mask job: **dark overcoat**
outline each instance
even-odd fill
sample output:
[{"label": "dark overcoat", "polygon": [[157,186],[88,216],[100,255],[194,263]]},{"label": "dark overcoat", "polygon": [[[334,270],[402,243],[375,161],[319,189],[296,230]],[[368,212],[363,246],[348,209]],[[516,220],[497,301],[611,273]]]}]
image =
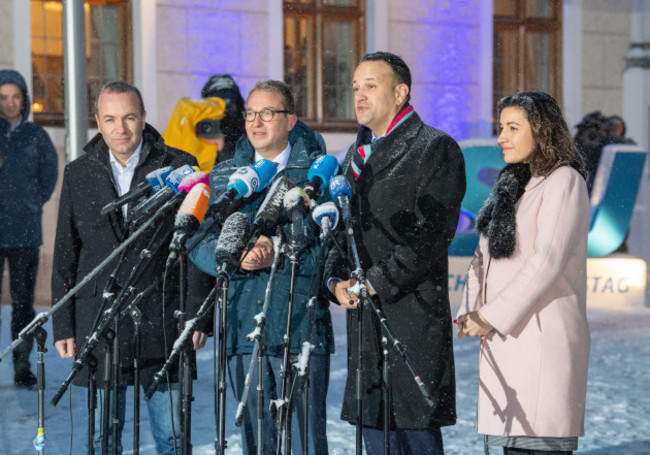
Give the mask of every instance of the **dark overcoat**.
[{"label": "dark overcoat", "polygon": [[[354,234],[363,270],[377,294],[374,300],[382,310],[396,338],[404,345],[416,371],[431,393],[435,404],[433,408],[428,407],[409,370],[393,349],[389,351],[390,383],[392,390],[392,408],[391,425],[393,429],[421,429],[454,424],[456,419],[455,406],[455,379],[452,340],[452,329],[448,291],[448,248],[454,235],[465,190],[464,162],[460,148],[452,138],[440,131],[428,126],[414,113],[373,146],[373,151],[356,182],[349,163],[356,147],[351,147],[346,158],[345,175],[354,187],[351,208],[354,222]],[[383,428],[383,403],[381,385],[381,329],[377,318],[367,306],[362,315],[362,358],[363,426],[379,429]],[[358,312],[351,309],[347,314],[348,347],[348,374],[341,417],[353,424],[357,419],[357,402],[355,388],[357,366]],[[343,278],[349,276],[334,248],[328,259],[326,274]]]},{"label": "dark overcoat", "polygon": [[[109,160],[109,149],[99,133],[85,147],[86,154],[68,164],[65,169],[58,217],[52,277],[52,303],[57,303],[62,297],[116,249],[125,238],[125,227],[121,207],[105,216],[100,215],[101,208],[119,196]],[[162,278],[174,216],[169,212],[150,231],[145,233],[129,247],[123,265],[119,268],[118,284],[126,283],[140,253],[153,237],[153,229],[161,229],[156,238],[163,245],[157,251],[153,250],[153,258],[138,281],[134,285],[138,293],[157,280],[154,291],[138,305],[142,315],[140,334],[142,341],[140,367],[142,384],[151,383],[154,374],[163,366],[178,332],[173,312],[178,309],[178,272],[175,268],[166,279],[164,300]],[[79,354],[86,343],[102,304],[102,295],[109,277],[115,268],[115,259],[76,293],[70,302],[53,315],[54,341],[74,337],[76,341],[76,349]],[[176,168],[185,164],[197,165],[195,158],[185,152],[166,146],[156,130],[147,124],[143,134],[143,146],[131,187],[143,181],[148,172],[167,166]],[[132,384],[134,345],[134,321],[129,315],[121,319],[118,331],[120,343],[121,385]],[[103,387],[103,355],[106,344],[101,340],[93,355],[99,360],[97,375],[99,387]],[[74,384],[86,386],[88,373],[85,367],[75,378]],[[173,368],[171,378],[175,382],[177,372]]]}]

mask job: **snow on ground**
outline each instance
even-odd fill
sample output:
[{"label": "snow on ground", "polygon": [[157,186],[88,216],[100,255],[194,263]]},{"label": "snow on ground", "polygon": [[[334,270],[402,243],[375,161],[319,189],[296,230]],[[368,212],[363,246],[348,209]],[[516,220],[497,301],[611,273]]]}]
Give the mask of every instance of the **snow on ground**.
[{"label": "snow on ground", "polygon": [[[584,455],[646,455],[650,454],[650,329],[650,309],[633,311],[590,309],[589,316],[592,338],[585,430],[586,436],[580,439],[580,449],[577,453]],[[87,431],[85,389],[73,387],[54,408],[49,402],[69,373],[72,361],[59,358],[49,338],[47,344],[48,351],[45,356],[47,386],[45,400],[46,454],[84,454]],[[464,339],[455,341],[458,423],[443,430],[446,455],[483,454],[482,439],[474,430],[477,383],[477,340]],[[0,365],[0,455],[20,455],[34,453],[32,442],[37,430],[37,392],[14,387],[11,360],[9,355]],[[339,420],[339,412],[346,375],[344,312],[335,306],[332,311],[335,324],[337,352],[333,355],[328,400],[328,434],[330,455],[354,454],[355,427]],[[199,379],[195,381],[192,426],[193,454],[214,454],[215,427],[212,341],[198,355]],[[229,391],[227,407],[227,454],[241,454],[239,433],[233,422],[236,405]],[[147,421],[146,406],[142,406],[140,454],[156,454]],[[4,350],[10,343],[9,323],[10,307],[2,304],[2,327],[0,331],[0,349]],[[132,418],[129,404],[123,440],[126,455],[132,453]],[[51,325],[48,321],[45,328],[51,335]],[[493,448],[493,454],[502,452]],[[34,351],[33,364],[37,360]]]}]

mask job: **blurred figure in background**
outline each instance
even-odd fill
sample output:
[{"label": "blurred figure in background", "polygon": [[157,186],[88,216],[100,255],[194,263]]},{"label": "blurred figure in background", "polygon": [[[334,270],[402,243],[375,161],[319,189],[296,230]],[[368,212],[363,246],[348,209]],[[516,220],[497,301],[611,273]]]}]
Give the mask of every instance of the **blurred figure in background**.
[{"label": "blurred figure in background", "polygon": [[[11,336],[16,339],[21,330],[35,317],[34,304],[34,295],[39,258],[39,248],[42,243],[42,207],[49,199],[54,189],[58,174],[58,161],[54,146],[44,129],[28,120],[31,107],[27,86],[23,77],[17,71],[3,69],[0,73],[0,188],[0,281],[3,273],[5,258],[8,262],[10,274],[10,291],[12,302]],[[33,345],[33,337],[29,337],[13,351],[14,383],[27,388],[36,384],[36,378],[30,370],[29,358]]]},{"label": "blurred figure in background", "polygon": [[223,134],[223,144],[219,149],[216,160],[217,164],[232,158],[235,152],[235,145],[239,139],[245,132],[245,123],[242,115],[245,103],[238,86],[232,77],[227,74],[218,74],[210,77],[202,89],[201,94],[202,98],[217,97],[221,99],[225,102],[225,114],[220,124],[221,130]]}]

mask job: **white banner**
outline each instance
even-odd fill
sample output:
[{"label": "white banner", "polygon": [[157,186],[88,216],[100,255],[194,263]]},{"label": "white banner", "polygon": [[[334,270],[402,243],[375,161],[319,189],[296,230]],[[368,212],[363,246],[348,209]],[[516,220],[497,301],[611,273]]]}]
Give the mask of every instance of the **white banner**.
[{"label": "white banner", "polygon": [[[588,258],[587,263],[587,305],[591,307],[614,308],[645,308],[645,303],[647,272],[646,264],[644,260],[638,258],[621,256],[622,257]],[[467,272],[471,257],[449,257],[449,287],[450,299],[452,307],[457,307],[460,303]]]}]

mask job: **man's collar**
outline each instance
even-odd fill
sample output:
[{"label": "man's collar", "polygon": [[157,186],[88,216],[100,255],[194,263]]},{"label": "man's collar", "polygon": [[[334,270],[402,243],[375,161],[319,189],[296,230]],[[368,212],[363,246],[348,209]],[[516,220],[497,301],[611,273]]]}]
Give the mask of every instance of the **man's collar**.
[{"label": "man's collar", "polygon": [[[272,161],[276,163],[278,170],[278,172],[286,167],[290,157],[292,148],[290,143],[287,143],[287,147],[276,157]],[[254,157],[254,162],[264,158],[255,150]]]},{"label": "man's collar", "polygon": [[109,148],[109,160],[112,166],[118,166],[121,168],[134,168],[137,164],[139,162],[139,158],[142,150],[143,142],[142,137],[138,146],[134,152],[128,159],[126,163],[126,166],[122,166],[120,162],[116,159],[112,151]]}]

